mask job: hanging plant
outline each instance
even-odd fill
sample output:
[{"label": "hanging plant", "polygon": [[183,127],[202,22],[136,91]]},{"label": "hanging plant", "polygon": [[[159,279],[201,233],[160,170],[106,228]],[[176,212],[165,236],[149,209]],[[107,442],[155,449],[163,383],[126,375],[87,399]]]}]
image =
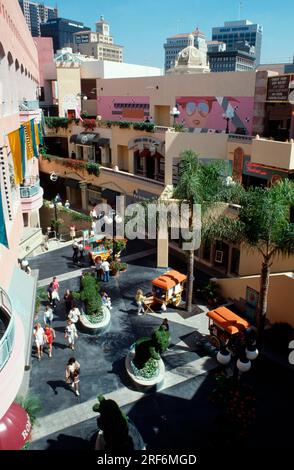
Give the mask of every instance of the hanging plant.
[{"label": "hanging plant", "polygon": [[93,131],[96,127],[96,120],[94,119],[84,119],[82,124],[85,129],[87,130],[91,130]]},{"label": "hanging plant", "polygon": [[88,162],[86,166],[86,168],[89,174],[92,174],[98,177],[100,174],[100,165],[97,163],[92,162]]}]

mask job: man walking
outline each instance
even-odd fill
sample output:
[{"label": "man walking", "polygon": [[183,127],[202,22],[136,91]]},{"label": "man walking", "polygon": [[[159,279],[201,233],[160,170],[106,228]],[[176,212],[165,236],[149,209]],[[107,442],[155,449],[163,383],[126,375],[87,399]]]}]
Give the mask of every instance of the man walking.
[{"label": "man walking", "polygon": [[77,263],[78,260],[79,246],[78,242],[75,239],[72,245],[73,251],[73,256],[72,258],[74,263]]},{"label": "man walking", "polygon": [[109,276],[110,266],[109,262],[105,260],[105,261],[102,262],[101,267],[103,271],[103,281],[105,282],[109,282]]}]

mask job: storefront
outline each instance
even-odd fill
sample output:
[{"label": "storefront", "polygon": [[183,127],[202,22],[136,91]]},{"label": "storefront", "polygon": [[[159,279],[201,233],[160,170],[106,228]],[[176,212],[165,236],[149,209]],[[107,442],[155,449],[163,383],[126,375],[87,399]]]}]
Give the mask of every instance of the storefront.
[{"label": "storefront", "polygon": [[293,98],[292,98],[294,87],[294,75],[288,74],[268,78],[268,82],[267,93],[265,129],[264,136],[280,141],[285,141],[288,139],[294,138],[294,113]]},{"label": "storefront", "polygon": [[269,187],[273,184],[286,178],[292,179],[294,174],[293,171],[284,170],[251,162],[250,157],[244,157],[243,172],[243,185],[247,188],[251,186],[265,186]]}]

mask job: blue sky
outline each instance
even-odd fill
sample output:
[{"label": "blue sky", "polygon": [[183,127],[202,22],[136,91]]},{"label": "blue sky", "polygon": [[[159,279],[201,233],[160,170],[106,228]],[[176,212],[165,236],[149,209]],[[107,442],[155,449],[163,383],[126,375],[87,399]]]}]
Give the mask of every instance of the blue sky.
[{"label": "blue sky", "polygon": [[[75,20],[80,20],[93,29],[95,21],[102,15],[110,22],[111,31],[116,43],[125,46],[125,62],[163,67],[164,57],[163,44],[167,36],[182,32],[191,32],[197,25],[206,35],[207,39],[211,39],[211,27],[220,26],[226,21],[239,19],[239,0],[147,0],[57,0],[59,11],[59,16]],[[262,63],[282,61],[288,61],[293,57],[294,49],[294,0],[243,0],[241,19],[248,19],[265,27],[262,48]],[[56,4],[56,0],[45,0],[45,4],[52,6]]]}]

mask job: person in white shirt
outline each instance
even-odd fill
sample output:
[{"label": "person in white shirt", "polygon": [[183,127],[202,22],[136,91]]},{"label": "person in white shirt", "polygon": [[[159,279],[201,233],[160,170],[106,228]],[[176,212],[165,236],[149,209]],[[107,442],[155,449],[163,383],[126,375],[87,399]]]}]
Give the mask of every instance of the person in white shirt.
[{"label": "person in white shirt", "polygon": [[102,262],[101,267],[103,271],[103,281],[105,282],[109,282],[109,276],[110,266],[109,262],[105,260],[105,261]]},{"label": "person in white shirt", "polygon": [[33,332],[35,339],[35,343],[37,348],[37,352],[39,361],[41,360],[41,356],[43,356],[43,348],[45,340],[44,335],[44,330],[41,325],[40,323],[37,323],[35,327]]},{"label": "person in white shirt", "polygon": [[78,321],[81,315],[80,311],[79,310],[75,304],[73,304],[68,316],[68,319],[71,320],[72,323],[76,324]]},{"label": "person in white shirt", "polygon": [[76,338],[78,338],[77,330],[75,325],[71,320],[67,320],[67,325],[65,329],[65,337],[68,341],[68,344],[71,349],[74,350],[75,342]]},{"label": "person in white shirt", "polygon": [[49,305],[46,305],[44,313],[44,325],[48,325],[51,326],[53,319],[53,312]]}]

